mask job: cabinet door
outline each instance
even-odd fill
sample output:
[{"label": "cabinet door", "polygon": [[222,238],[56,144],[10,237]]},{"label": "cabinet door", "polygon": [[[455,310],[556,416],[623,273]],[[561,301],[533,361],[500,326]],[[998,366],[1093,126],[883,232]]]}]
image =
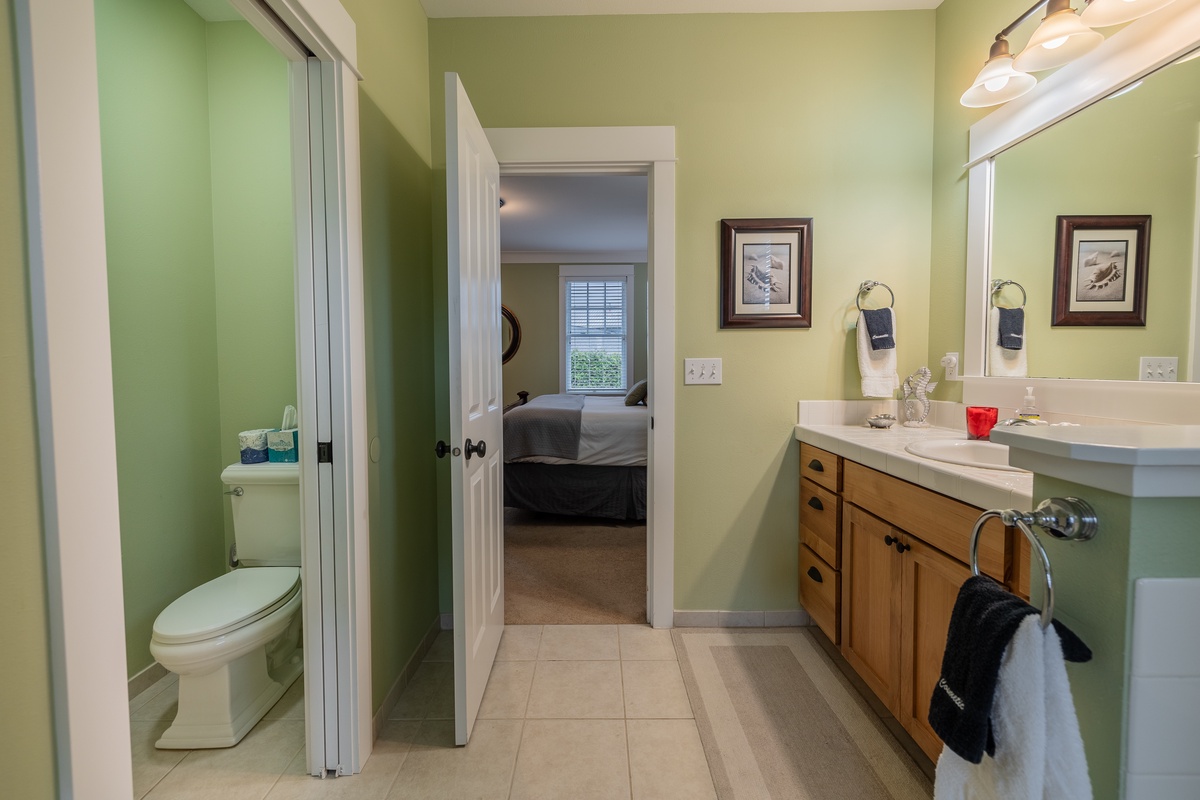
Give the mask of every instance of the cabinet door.
[{"label": "cabinet door", "polygon": [[939,678],[950,618],[960,587],[971,575],[969,568],[957,561],[911,537],[905,536],[902,541],[908,549],[901,557],[903,576],[903,612],[901,662],[901,693],[898,720],[930,758],[936,761],[942,749],[942,741],[928,724],[928,714],[930,701]]},{"label": "cabinet door", "polygon": [[842,604],[842,651],[847,660],[893,714],[897,714],[900,695],[901,575],[901,554],[889,543],[897,540],[901,534],[889,525],[854,506],[845,504],[843,509],[842,572],[843,599]]}]

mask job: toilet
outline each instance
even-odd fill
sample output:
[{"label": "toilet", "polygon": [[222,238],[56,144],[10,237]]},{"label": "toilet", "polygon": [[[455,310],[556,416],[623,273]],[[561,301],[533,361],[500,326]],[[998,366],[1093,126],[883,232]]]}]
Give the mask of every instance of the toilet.
[{"label": "toilet", "polygon": [[296,463],[231,464],[221,474],[231,500],[238,567],[174,600],[154,621],[150,653],[165,668],[179,675],[178,711],[171,726],[154,745],[161,749],[221,748],[236,745],[290,687],[302,671],[301,631],[299,467]]}]

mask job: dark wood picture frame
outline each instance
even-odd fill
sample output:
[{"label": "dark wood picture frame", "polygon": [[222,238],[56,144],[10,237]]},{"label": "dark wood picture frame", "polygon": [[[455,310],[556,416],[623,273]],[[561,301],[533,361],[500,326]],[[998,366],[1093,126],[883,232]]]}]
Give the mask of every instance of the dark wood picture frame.
[{"label": "dark wood picture frame", "polygon": [[[720,281],[721,285],[720,328],[811,328],[811,288],[813,219],[803,218],[723,219],[720,223],[721,255]],[[786,276],[781,274],[777,281],[773,271],[786,268]],[[775,266],[786,259],[785,267]]]},{"label": "dark wood picture frame", "polygon": [[[1150,215],[1070,216],[1059,215],[1057,219],[1052,326],[1145,326],[1146,320]],[[1088,297],[1088,293],[1096,293],[1096,298]]]}]

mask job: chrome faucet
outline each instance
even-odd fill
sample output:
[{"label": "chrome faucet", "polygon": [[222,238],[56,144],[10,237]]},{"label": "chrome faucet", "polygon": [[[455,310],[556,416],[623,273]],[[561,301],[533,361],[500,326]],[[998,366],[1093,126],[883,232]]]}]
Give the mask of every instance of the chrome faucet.
[{"label": "chrome faucet", "polygon": [[1036,426],[1037,423],[1031,420],[1022,418],[1008,418],[997,422],[996,422],[994,427],[1005,426]]}]

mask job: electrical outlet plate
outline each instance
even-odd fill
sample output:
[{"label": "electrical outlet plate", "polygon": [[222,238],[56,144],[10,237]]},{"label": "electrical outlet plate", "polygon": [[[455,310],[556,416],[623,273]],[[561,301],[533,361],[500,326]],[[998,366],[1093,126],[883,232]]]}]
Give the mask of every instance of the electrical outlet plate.
[{"label": "electrical outlet plate", "polygon": [[941,360],[941,364],[944,368],[944,380],[949,381],[957,381],[961,380],[959,373],[959,353],[955,352],[947,352]]},{"label": "electrical outlet plate", "polygon": [[685,384],[701,384],[714,385],[722,383],[722,358],[686,358],[684,366],[685,374]]},{"label": "electrical outlet plate", "polygon": [[1178,357],[1141,357],[1139,364],[1139,380],[1144,381],[1167,382],[1174,382],[1178,380]]}]

